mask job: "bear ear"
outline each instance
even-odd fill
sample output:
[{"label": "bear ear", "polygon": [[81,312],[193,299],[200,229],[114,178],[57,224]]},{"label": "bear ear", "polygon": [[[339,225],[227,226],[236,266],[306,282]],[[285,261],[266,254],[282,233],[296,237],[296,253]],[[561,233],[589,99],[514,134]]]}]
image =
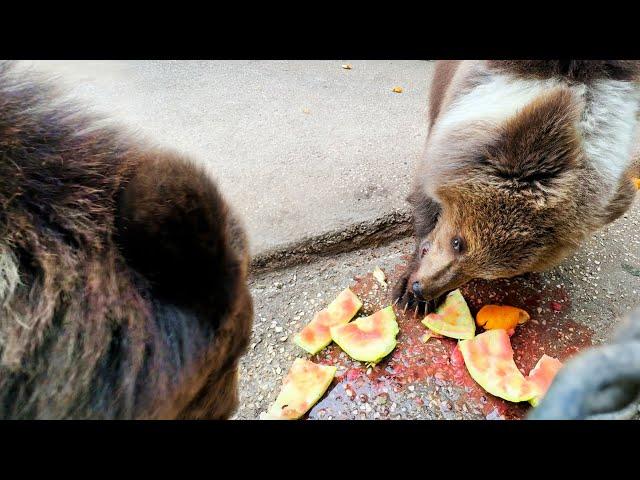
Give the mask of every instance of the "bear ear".
[{"label": "bear ear", "polygon": [[407,200],[412,207],[413,213],[414,228],[417,237],[421,238],[429,234],[435,227],[441,213],[441,206],[434,199],[427,195],[420,185],[415,184],[407,198]]},{"label": "bear ear", "polygon": [[246,267],[246,244],[235,245],[244,238],[242,228],[236,223],[217,187],[203,169],[168,153],[160,152],[140,161],[119,195],[116,219],[116,240],[126,261],[150,282],[154,295],[165,301],[205,312],[215,323],[232,307],[239,283],[243,281]]},{"label": "bear ear", "polygon": [[544,94],[501,125],[496,141],[487,147],[482,163],[491,170],[493,174],[502,178],[530,184],[537,182],[543,184],[559,176],[576,165],[581,161],[581,141],[579,131],[577,127],[584,104],[566,87],[558,87]]}]

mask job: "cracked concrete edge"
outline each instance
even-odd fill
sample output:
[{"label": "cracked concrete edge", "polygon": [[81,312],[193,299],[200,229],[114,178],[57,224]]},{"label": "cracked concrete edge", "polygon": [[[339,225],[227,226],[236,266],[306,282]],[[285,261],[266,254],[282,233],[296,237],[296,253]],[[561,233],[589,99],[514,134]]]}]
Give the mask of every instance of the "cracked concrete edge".
[{"label": "cracked concrete edge", "polygon": [[253,258],[251,264],[251,272],[252,276],[305,263],[309,263],[329,255],[348,252],[370,246],[379,246],[397,239],[411,235],[413,231],[412,216],[409,209],[401,209],[383,215],[373,220],[364,221],[352,224],[344,228],[335,229],[318,235],[306,237],[302,239],[258,253]]}]

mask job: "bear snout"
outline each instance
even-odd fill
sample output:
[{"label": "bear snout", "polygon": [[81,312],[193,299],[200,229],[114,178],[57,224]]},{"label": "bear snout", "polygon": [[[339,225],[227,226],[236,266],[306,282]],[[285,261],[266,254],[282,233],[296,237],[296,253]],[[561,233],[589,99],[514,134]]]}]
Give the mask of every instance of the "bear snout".
[{"label": "bear snout", "polygon": [[412,284],[412,290],[417,300],[422,301],[424,301],[422,285],[419,281],[414,281]]}]

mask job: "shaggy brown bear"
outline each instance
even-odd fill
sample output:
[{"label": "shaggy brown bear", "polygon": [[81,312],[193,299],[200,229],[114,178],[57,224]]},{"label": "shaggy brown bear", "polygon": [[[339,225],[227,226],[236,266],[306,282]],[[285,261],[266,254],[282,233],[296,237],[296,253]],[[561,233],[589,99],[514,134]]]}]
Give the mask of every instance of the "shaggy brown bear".
[{"label": "shaggy brown bear", "polygon": [[144,145],[116,127],[104,126],[75,106],[60,101],[54,87],[45,82],[18,73],[10,62],[0,66],[0,418],[53,419],[205,418],[222,419],[229,417],[237,406],[237,364],[247,345],[252,321],[252,302],[246,283],[248,262],[247,245],[243,229],[206,172],[178,154]]},{"label": "shaggy brown bear", "polygon": [[597,229],[621,216],[631,204],[635,195],[632,174],[638,177],[638,163],[633,162],[640,107],[640,61],[443,61],[437,62],[430,95],[428,140],[409,199],[414,211],[416,250],[404,276],[394,290],[396,301],[417,311],[433,306],[433,300],[473,278],[494,279],[549,269],[575,250],[582,241]]}]

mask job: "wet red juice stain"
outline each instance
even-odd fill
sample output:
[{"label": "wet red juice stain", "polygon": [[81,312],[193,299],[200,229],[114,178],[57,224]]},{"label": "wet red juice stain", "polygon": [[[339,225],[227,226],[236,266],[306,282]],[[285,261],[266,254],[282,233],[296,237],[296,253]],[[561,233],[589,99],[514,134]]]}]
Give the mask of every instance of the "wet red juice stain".
[{"label": "wet red juice stain", "polygon": [[[456,340],[447,338],[431,338],[424,344],[421,339],[427,330],[409,309],[405,314],[396,306],[395,311],[400,330],[395,350],[367,373],[368,366],[352,360],[334,343],[310,359],[314,362],[341,367],[326,396],[311,409],[307,416],[312,419],[333,418],[358,418],[367,402],[375,407],[380,419],[399,415],[398,411],[393,412],[389,404],[412,402],[414,408],[434,408],[433,401],[428,405],[426,399],[414,394],[412,399],[406,398],[408,386],[426,383],[432,388],[452,387],[461,393],[453,398],[447,397],[435,406],[443,411],[472,412],[474,417],[521,419],[530,408],[528,403],[515,404],[490,395],[472,379],[467,370]],[[544,353],[563,361],[592,344],[592,331],[570,319],[571,303],[564,289],[544,286],[539,275],[531,274],[519,278],[494,281],[474,280],[460,289],[473,315],[485,304],[504,304],[522,308],[530,314],[531,320],[517,328],[511,339],[516,364],[526,376]],[[382,290],[372,275],[357,277],[352,289],[365,304],[360,315],[369,315],[391,304],[390,290]],[[387,282],[391,288],[402,273],[402,266],[398,265],[393,272],[387,272]]]}]

